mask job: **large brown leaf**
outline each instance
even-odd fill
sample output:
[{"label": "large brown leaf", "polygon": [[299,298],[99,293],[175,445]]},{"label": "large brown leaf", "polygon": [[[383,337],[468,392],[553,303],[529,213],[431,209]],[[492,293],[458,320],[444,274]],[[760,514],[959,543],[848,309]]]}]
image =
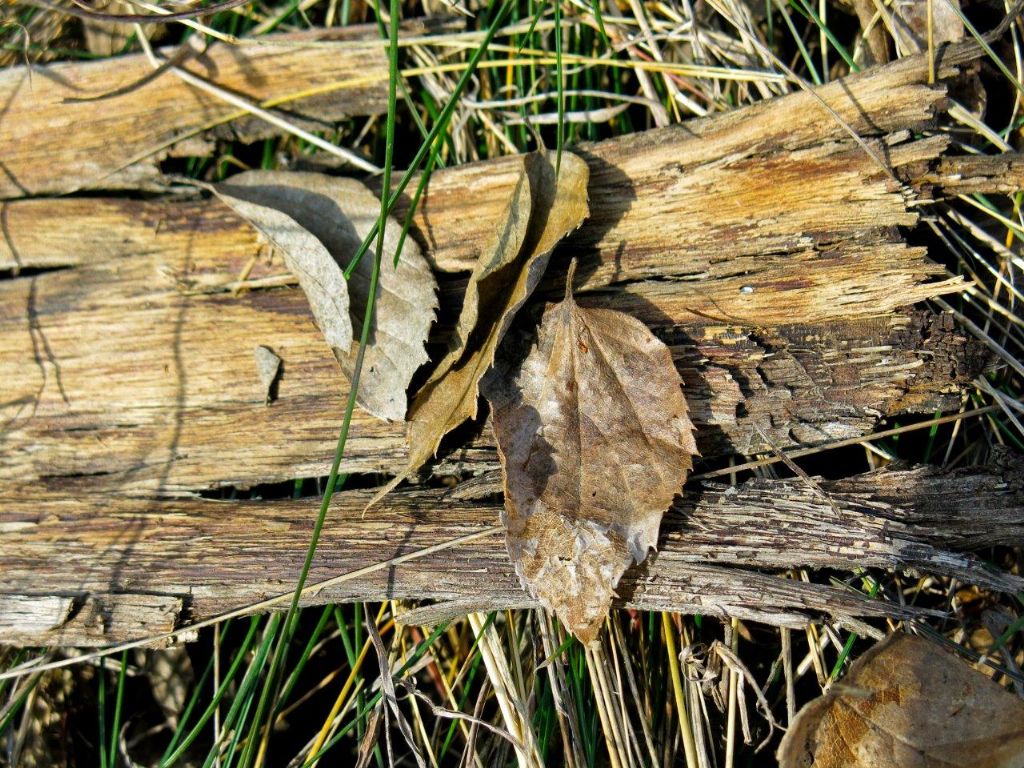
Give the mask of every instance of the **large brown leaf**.
[{"label": "large brown leaf", "polygon": [[781,768],[957,768],[1021,768],[1024,764],[1024,702],[960,660],[923,639],[900,633],[877,644],[854,663],[848,675],[823,696],[801,709],[779,747],[778,757]]},{"label": "large brown leaf", "polygon": [[[348,377],[352,376],[358,341],[353,341],[353,326],[360,327],[368,300],[373,258],[365,255],[346,283],[341,272],[378,219],[381,203],[366,186],[355,180],[314,173],[253,171],[242,173],[215,188],[218,195],[271,240],[283,254],[288,268],[298,277],[317,322]],[[435,280],[416,243],[407,237],[397,267],[393,264],[401,229],[397,221],[386,228],[375,315],[361,376],[358,398],[359,405],[375,416],[394,421],[405,419],[407,407],[406,390],[415,371],[428,359],[424,346],[437,305]]]},{"label": "large brown leaf", "polygon": [[656,544],[661,518],[682,486],[697,451],[680,380],[668,348],[637,319],[613,310],[580,308],[571,295],[574,266],[570,268],[565,300],[545,312],[536,344],[516,371],[496,371],[484,380],[484,393],[490,402],[504,477],[506,538],[509,553],[526,588],[585,643],[595,639],[611,604],[620,577],[633,562],[641,562]]},{"label": "large brown leaf", "polygon": [[496,349],[518,311],[535,289],[546,268],[550,254],[559,241],[581,225],[588,214],[587,193],[589,170],[583,159],[565,152],[556,175],[554,153],[536,153],[523,156],[524,172],[513,191],[503,220],[495,223],[496,237],[490,248],[484,250],[472,274],[452,345],[426,384],[414,397],[408,416],[409,457],[406,469],[376,495],[371,505],[429,460],[434,454],[445,434],[476,415],[480,380],[493,363]]}]

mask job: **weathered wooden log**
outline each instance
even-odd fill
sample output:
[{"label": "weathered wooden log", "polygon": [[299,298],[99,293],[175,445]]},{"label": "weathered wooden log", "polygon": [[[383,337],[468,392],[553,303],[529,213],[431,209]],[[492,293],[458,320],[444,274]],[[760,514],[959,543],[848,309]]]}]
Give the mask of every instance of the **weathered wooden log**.
[{"label": "weathered wooden log", "polygon": [[[286,590],[298,570],[312,521],[310,500],[214,502],[174,494],[324,474],[333,454],[347,383],[311,321],[305,298],[248,227],[213,200],[13,200],[0,207],[0,267],[11,271],[0,283],[0,377],[5,383],[0,450],[0,584],[18,626],[0,625],[0,636],[13,642],[96,643],[141,634],[118,595],[138,595],[149,627],[170,626]],[[769,449],[762,432],[777,446],[808,445],[864,434],[886,415],[959,407],[963,389],[985,366],[984,351],[955,328],[950,317],[908,306],[961,285],[900,237],[926,199],[897,175],[904,169],[932,168],[946,147],[943,138],[910,138],[942,115],[943,87],[927,85],[927,63],[916,57],[816,89],[682,126],[578,148],[591,167],[591,218],[556,253],[539,297],[557,296],[569,257],[579,257],[580,302],[614,306],[642,318],[673,346],[706,458]],[[794,626],[813,618],[891,615],[896,608],[833,588],[787,581],[758,568],[881,566],[926,569],[1002,589],[1018,589],[1017,581],[957,554],[957,525],[972,533],[965,545],[1014,539],[1019,529],[970,515],[980,497],[1000,509],[1020,509],[1017,473],[990,486],[972,476],[931,480],[885,473],[821,487],[832,500],[798,483],[696,488],[668,524],[661,554],[622,586],[627,604],[738,616]],[[433,491],[408,490],[363,519],[364,492],[341,495],[317,561],[316,580],[494,524],[498,503],[461,500]],[[442,277],[443,314],[434,343],[442,342],[478,244],[508,194],[510,164],[500,159],[436,173],[412,231]],[[406,596],[484,607],[525,603],[498,536],[457,551],[325,590],[317,599],[336,600]],[[405,462],[402,428],[359,415],[354,425],[342,471],[391,473]],[[496,466],[486,428],[455,453],[443,469],[478,475]],[[285,361],[276,403],[266,406],[251,354],[256,344],[271,346]],[[977,54],[962,46],[946,50],[938,69],[944,77]],[[50,619],[26,613],[26,597],[40,596]],[[956,483],[971,483],[970,505],[957,502]]]},{"label": "weathered wooden log", "polygon": [[[896,228],[915,223],[914,192],[890,177],[811,94],[799,93],[719,117],[581,148],[591,167],[591,218],[558,252],[541,294],[557,295],[568,257],[579,256],[583,302],[611,305],[639,316],[675,345],[706,456],[768,449],[759,430],[780,446],[816,443],[863,433],[885,414],[956,407],[961,389],[982,367],[982,354],[943,318],[897,308],[959,286],[917,248],[907,247]],[[236,297],[230,290],[259,249],[254,232],[218,202],[31,200],[6,203],[0,266],[19,268],[70,266],[74,269],[1,283],[0,339],[8,372],[7,447],[0,459],[0,478],[105,475],[116,486],[193,489],[322,474],[331,457],[347,382],[315,331],[298,288],[279,287],[280,263],[263,259],[252,271],[255,289]],[[939,156],[942,139],[909,140],[906,131],[936,120],[944,89],[927,86],[925,64],[906,60],[819,89],[818,94],[895,167]],[[498,160],[437,172],[415,221],[415,234],[439,271],[466,269],[513,182],[509,162]],[[359,416],[343,469],[389,473],[403,463],[402,428]],[[256,344],[270,345],[285,359],[279,402],[264,408],[250,356]],[[458,305],[463,283],[456,277],[443,284],[443,306]],[[66,235],[53,235],[53,220],[62,219]]]},{"label": "weathered wooden log", "polygon": [[[933,468],[878,471],[839,481],[753,480],[734,488],[710,483],[690,488],[663,525],[658,554],[627,575],[620,590],[624,606],[736,616],[793,627],[824,616],[840,620],[901,613],[894,604],[864,599],[854,591],[805,583],[763,573],[758,569],[885,567],[950,575],[994,589],[1020,590],[1022,578],[990,569],[959,550],[993,539],[1008,544],[1024,542],[1024,478],[1019,461],[1006,465],[945,474]],[[238,501],[136,497],[104,492],[79,493],[6,485],[0,487],[3,506],[0,606],[20,605],[20,614],[0,609],[0,642],[91,644],[127,639],[151,631],[173,627],[286,591],[300,569],[313,520],[312,500]],[[320,581],[496,525],[501,500],[492,495],[474,501],[441,489],[412,489],[396,492],[365,517],[366,490],[336,493],[310,579]],[[314,602],[411,597],[453,604],[431,609],[426,615],[529,605],[507,556],[502,537],[496,535],[326,588]],[[119,607],[125,601],[154,623],[145,626]],[[96,619],[105,604],[112,611],[106,624]]]},{"label": "weathered wooden log", "polygon": [[[304,297],[296,290],[256,291],[235,298],[227,294],[188,296],[177,292],[173,276],[159,273],[166,262],[142,257],[0,283],[0,341],[5,389],[5,429],[0,476],[8,480],[49,479],[58,484],[70,476],[84,476],[112,487],[191,490],[227,485],[240,486],[327,473],[347,392],[345,380],[308,316]],[[734,327],[702,327],[666,333],[684,380],[704,457],[765,450],[759,428],[779,445],[816,444],[869,432],[881,415],[959,407],[960,391],[984,364],[980,349],[953,328],[951,318],[927,313],[898,314],[878,319],[750,331]],[[343,467],[350,472],[393,472],[404,459],[403,427],[359,414]],[[265,406],[251,351],[256,344],[268,344],[285,360],[276,403]],[[471,473],[493,466],[493,451],[467,453],[464,468]],[[491,448],[489,429],[482,431],[474,446]]]},{"label": "weathered wooden log", "polygon": [[[251,141],[280,131],[238,109],[166,72],[150,82],[154,68],[142,53],[86,63],[77,62],[13,67],[0,71],[0,199],[94,188],[133,188],[154,183],[159,177],[157,164],[178,141],[189,139],[208,128],[232,121],[212,134]],[[184,58],[180,67],[256,104],[280,105],[278,113],[297,126],[314,130],[330,129],[343,117],[380,114],[386,111],[388,66],[378,27],[373,24],[270,36],[229,44],[214,42],[207,51]],[[406,35],[417,35],[444,25],[427,22],[409,22],[402,26]],[[203,148],[180,146],[173,150],[179,154],[206,154]],[[101,100],[87,100],[120,89],[128,92]],[[173,59],[175,51],[163,51]]]}]

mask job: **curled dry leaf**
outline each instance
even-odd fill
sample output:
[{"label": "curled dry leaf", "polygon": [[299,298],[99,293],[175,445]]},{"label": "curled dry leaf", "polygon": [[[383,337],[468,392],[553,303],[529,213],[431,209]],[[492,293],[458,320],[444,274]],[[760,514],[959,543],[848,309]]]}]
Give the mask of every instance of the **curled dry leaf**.
[{"label": "curled dry leaf", "polygon": [[781,768],[923,768],[929,767],[1020,768],[1024,765],[1024,702],[962,661],[921,638],[897,633],[873,647],[853,664],[848,675],[826,694],[801,709],[779,747],[778,757]]},{"label": "curled dry leaf", "polygon": [[333,349],[348,349],[353,341],[352,322],[349,316],[348,292],[343,274],[331,254],[321,242],[292,218],[274,207],[251,200],[252,194],[243,188],[235,189],[235,185],[221,184],[211,188],[217,196],[263,235],[281,254],[287,267],[296,277],[309,302],[316,323]]},{"label": "curled dry leaf", "polygon": [[[360,327],[368,301],[373,258],[363,257],[347,282],[341,272],[378,219],[381,202],[359,181],[314,173],[253,171],[234,176],[228,184],[216,185],[216,194],[260,231],[282,252],[287,268],[296,275],[308,299],[316,321],[347,375],[352,377],[358,341],[353,339],[353,327]],[[374,320],[361,374],[358,404],[370,413],[386,420],[404,420],[407,406],[406,391],[416,369],[426,361],[425,342],[437,307],[436,282],[415,241],[406,238],[397,267],[393,264],[401,229],[395,221],[386,229]]]},{"label": "curled dry leaf", "polygon": [[422,389],[416,395],[409,409],[408,426],[409,459],[406,469],[378,493],[371,503],[375,503],[433,456],[445,434],[477,414],[480,379],[493,364],[496,349],[518,311],[535,289],[546,268],[550,254],[559,241],[582,224],[588,214],[587,197],[589,170],[582,158],[564,152],[556,175],[554,153],[536,153],[522,157],[523,171],[512,192],[503,220],[495,223],[495,240],[485,249],[473,270],[451,348]]},{"label": "curled dry leaf", "polygon": [[259,344],[254,351],[257,372],[265,402],[268,406],[276,397],[274,391],[277,378],[281,369],[282,359],[269,348]]},{"label": "curled dry leaf", "polygon": [[680,379],[668,348],[639,320],[616,311],[578,307],[570,293],[575,264],[570,268],[565,300],[545,312],[535,346],[516,370],[495,372],[484,379],[484,393],[490,402],[504,478],[506,539],[509,553],[526,588],[583,642],[595,640],[622,575],[633,562],[641,562],[656,543],[662,516],[682,487],[697,450]]}]

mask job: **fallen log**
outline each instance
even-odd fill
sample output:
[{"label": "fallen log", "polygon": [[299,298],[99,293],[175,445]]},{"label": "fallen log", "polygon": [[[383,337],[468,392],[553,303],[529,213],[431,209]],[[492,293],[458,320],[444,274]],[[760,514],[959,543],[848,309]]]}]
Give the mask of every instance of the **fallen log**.
[{"label": "fallen log", "polygon": [[[179,155],[207,154],[200,135],[207,129],[211,134],[250,142],[281,131],[167,72],[152,80],[154,68],[143,53],[83,62],[8,67],[0,73],[0,198],[60,193],[83,189],[139,188],[159,181],[158,163],[171,151]],[[277,114],[305,130],[329,130],[344,117],[384,114],[387,108],[388,63],[376,24],[250,38],[231,45],[215,42],[206,51],[189,51],[179,64],[182,69],[254,104],[277,108]],[[409,37],[444,28],[444,23],[414,22],[403,23],[403,32]],[[177,51],[165,50],[166,59],[176,59]],[[199,145],[182,144],[198,136]]]},{"label": "fallen log", "polygon": [[[866,598],[855,590],[805,583],[762,572],[766,569],[829,568],[847,572],[864,566],[945,574],[993,589],[1020,590],[1024,579],[983,565],[961,550],[992,540],[1011,545],[1024,541],[1024,486],[1021,462],[947,473],[932,468],[878,471],[838,481],[752,480],[735,487],[711,483],[692,485],[663,523],[658,553],[626,576],[619,591],[623,605],[652,610],[688,611],[796,627],[825,617],[850,622],[862,617],[910,615],[896,604]],[[40,644],[98,644],[164,631],[287,591],[301,566],[313,522],[312,499],[223,501],[210,499],[140,497],[102,491],[71,494],[59,489],[3,485],[3,575],[0,581],[0,606],[20,605],[20,613],[0,609],[0,642]],[[391,494],[372,514],[362,515],[369,491],[336,493],[310,578],[315,583],[495,526],[501,504],[497,483],[477,488],[477,500],[443,489],[408,489]],[[387,567],[323,589],[310,602],[411,598],[441,603],[407,620],[433,620],[462,611],[532,605],[520,587],[499,534],[393,567]],[[137,616],[121,609],[122,603],[133,606]]]},{"label": "fallen log", "polygon": [[[889,175],[809,93],[799,93],[710,119],[580,148],[591,167],[591,218],[556,253],[541,295],[557,296],[569,257],[579,257],[580,301],[627,310],[655,328],[675,347],[705,457],[769,450],[762,432],[777,446],[816,444],[865,433],[883,416],[958,407],[961,390],[984,367],[983,353],[943,316],[903,309],[915,301],[958,289],[960,282],[903,241],[898,229],[916,223],[915,192]],[[11,201],[3,207],[0,268],[73,268],[0,283],[0,337],[9,374],[6,446],[0,465],[2,479],[101,476],[112,486],[183,490],[256,483],[324,473],[331,459],[347,383],[310,322],[303,296],[273,258],[257,259],[261,249],[251,229],[217,201],[70,200]],[[938,157],[945,139],[911,140],[907,132],[936,120],[944,104],[942,86],[928,86],[924,61],[906,60],[819,89],[818,93],[896,168]],[[496,160],[437,172],[414,222],[414,234],[440,272],[466,269],[513,180],[508,161]],[[392,473],[405,462],[401,427],[358,416],[342,471]],[[259,343],[275,349],[285,362],[278,400],[268,409],[256,383],[250,350]],[[458,274],[442,282],[442,307],[458,307],[464,282]],[[238,296],[239,277],[254,260],[245,291]],[[66,235],[53,235],[53,219],[64,220]]]},{"label": "fallen log", "polygon": [[[0,479],[21,481],[35,479],[58,485],[75,476],[112,487],[185,491],[232,485],[238,487],[327,473],[347,393],[344,378],[308,317],[305,300],[297,290],[251,292],[236,298],[223,294],[187,297],[165,283],[154,292],[145,288],[161,278],[158,263],[139,258],[134,266],[106,262],[97,269],[64,271],[0,283],[0,343],[6,388],[4,449],[0,455]],[[697,328],[665,333],[683,376],[701,451],[705,458],[766,450],[760,430],[779,445],[818,444],[868,433],[883,415],[959,408],[960,392],[985,364],[981,348],[956,330],[949,316],[914,311],[877,319],[756,331],[734,327]],[[344,471],[392,473],[404,460],[403,426],[381,422],[359,413],[343,466]],[[251,350],[257,343],[271,346],[285,361],[276,401],[267,407],[256,373]],[[495,466],[490,431],[484,429],[462,461],[469,475]]]},{"label": "fallen log", "polygon": [[[119,595],[143,595],[146,629],[178,624],[286,590],[297,572],[313,518],[309,500],[221,502],[174,496],[327,473],[348,385],[310,318],[305,298],[248,227],[217,201],[91,199],[13,200],[0,207],[0,269],[0,373],[5,382],[0,460],[3,591],[22,619],[0,632],[12,642],[96,644],[141,634]],[[929,196],[901,178],[933,168],[947,145],[942,137],[912,138],[943,115],[944,87],[928,84],[924,58],[907,59],[823,87],[681,126],[578,148],[591,168],[591,218],[556,251],[539,297],[558,296],[568,260],[579,258],[580,303],[612,306],[640,317],[669,343],[678,362],[705,458],[766,451],[770,446],[815,445],[864,434],[889,415],[959,408],[963,391],[986,364],[985,352],[945,315],[909,306],[962,285],[901,237]],[[745,617],[790,626],[827,616],[846,621],[901,610],[830,587],[785,581],[758,568],[878,566],[930,570],[1000,589],[1019,589],[1017,582],[956,553],[956,526],[930,522],[970,514],[955,488],[974,479],[952,476],[940,493],[907,475],[889,485],[822,486],[833,502],[795,484],[694,488],[682,515],[667,523],[662,553],[622,588],[627,605]],[[366,493],[342,494],[319,553],[315,580],[494,524],[498,506],[414,488],[362,519]],[[508,163],[498,160],[438,171],[414,220],[413,234],[441,276],[443,314],[433,343],[442,345],[480,239],[509,190]],[[383,571],[316,596],[318,601],[411,596],[464,608],[526,604],[497,536],[426,564]],[[402,426],[357,416],[342,471],[386,474],[405,464]],[[441,469],[477,476],[496,467],[490,433],[477,427],[447,444],[459,449]],[[267,407],[251,355],[256,344],[272,347],[285,362],[277,400]],[[996,505],[1019,509],[1019,483],[1015,475],[990,489]],[[961,45],[938,63],[943,78],[976,54]],[[972,518],[973,543],[999,540],[995,522]],[[919,526],[898,523],[907,508],[920,512]],[[31,615],[30,597],[39,597],[49,619]],[[54,236],[56,217],[67,234]]]}]

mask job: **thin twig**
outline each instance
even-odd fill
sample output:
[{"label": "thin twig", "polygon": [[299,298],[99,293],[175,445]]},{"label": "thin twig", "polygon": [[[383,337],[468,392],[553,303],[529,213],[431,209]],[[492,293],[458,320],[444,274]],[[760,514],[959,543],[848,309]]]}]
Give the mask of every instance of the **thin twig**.
[{"label": "thin twig", "polygon": [[[269,123],[288,133],[304,140],[328,153],[345,161],[362,170],[372,173],[379,173],[381,169],[350,150],[335,145],[293,124],[273,113],[211,82],[177,66],[172,66],[171,71],[185,82],[221,100]],[[140,43],[154,68],[158,68],[161,64],[145,37],[140,37]]]}]

